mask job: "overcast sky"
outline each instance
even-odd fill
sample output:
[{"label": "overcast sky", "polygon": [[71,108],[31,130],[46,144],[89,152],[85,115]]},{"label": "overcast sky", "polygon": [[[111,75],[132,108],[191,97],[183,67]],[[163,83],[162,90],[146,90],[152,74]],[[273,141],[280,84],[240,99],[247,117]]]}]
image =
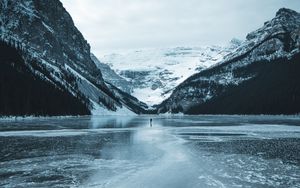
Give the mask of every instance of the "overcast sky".
[{"label": "overcast sky", "polygon": [[83,34],[92,47],[92,51],[97,55],[128,49],[155,48],[176,46],[219,45],[225,44],[234,37],[244,39],[246,34],[262,26],[264,22],[274,17],[277,10],[282,7],[291,8],[300,12],[300,0],[61,0],[66,8],[73,18],[75,24]]}]

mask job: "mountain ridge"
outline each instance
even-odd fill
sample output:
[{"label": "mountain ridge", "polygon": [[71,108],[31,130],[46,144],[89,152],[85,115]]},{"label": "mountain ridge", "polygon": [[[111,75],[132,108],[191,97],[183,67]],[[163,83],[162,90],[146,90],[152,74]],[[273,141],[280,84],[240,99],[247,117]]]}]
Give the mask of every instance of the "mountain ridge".
[{"label": "mountain ridge", "polygon": [[[158,104],[169,96],[175,87],[190,76],[219,62],[242,42],[237,39],[233,39],[230,43],[224,47],[218,46],[192,47],[178,47],[154,49],[133,50],[122,53],[116,53],[104,55],[100,57],[102,66],[107,65],[117,73],[120,79],[124,80],[128,83],[116,83],[115,85],[122,90],[126,91],[140,100],[145,102],[149,105],[153,105]],[[116,76],[112,76],[112,78],[116,78]]]},{"label": "mountain ridge", "polygon": [[[170,97],[158,106],[158,113],[172,112],[175,113],[180,112],[192,114],[213,114],[217,113],[234,114],[245,114],[249,113],[254,114],[269,114],[268,110],[260,110],[253,108],[251,102],[249,101],[244,101],[242,96],[236,100],[228,95],[234,95],[233,88],[238,92],[250,82],[255,79],[262,78],[260,75],[264,75],[265,67],[269,66],[270,71],[278,65],[270,66],[267,63],[281,62],[285,62],[288,66],[292,63],[296,63],[300,60],[297,58],[300,51],[300,43],[299,38],[300,32],[300,14],[291,10],[283,8],[277,12],[275,18],[266,22],[262,28],[252,32],[247,35],[247,40],[229,56],[223,61],[215,65],[192,76],[186,80],[176,88]],[[236,105],[235,108],[227,112],[221,99],[223,97],[225,101],[224,95],[228,96],[226,100]],[[252,93],[260,93],[254,86],[248,85],[248,94]],[[252,108],[254,109],[242,112],[242,108],[248,109]],[[298,113],[299,109],[295,107],[296,111],[288,113]],[[276,85],[276,90],[281,90],[280,86]],[[290,107],[286,105],[283,113]],[[214,106],[215,110],[207,110]],[[285,78],[288,78],[288,75],[281,75]],[[274,98],[280,99],[280,96],[274,96]],[[291,100],[289,106],[294,106]],[[267,96],[266,92],[260,95]],[[274,104],[265,104],[267,107]],[[275,110],[278,114],[281,110]],[[255,100],[255,96],[250,99]],[[213,105],[208,105],[215,101]],[[283,81],[277,80],[278,83]],[[290,67],[282,67],[288,69]],[[228,102],[225,104],[230,105]]]},{"label": "mountain ridge", "polygon": [[[113,113],[124,108],[127,108],[123,100],[119,97],[106,85],[101,72],[97,67],[91,57],[90,46],[76,27],[71,17],[59,0],[47,0],[43,1],[35,0],[4,0],[0,2],[0,39],[11,46],[20,49],[19,52],[24,60],[24,64],[31,70],[31,74],[35,75],[37,79],[49,82],[56,87],[61,88],[68,92],[75,97],[80,96],[84,97],[87,102],[83,104],[88,108],[92,114],[97,114],[101,113],[101,109]],[[128,111],[141,113],[139,111],[132,109],[128,109]],[[134,106],[140,104],[136,99]],[[33,65],[31,59],[38,63]],[[4,87],[1,92],[6,92]]]}]

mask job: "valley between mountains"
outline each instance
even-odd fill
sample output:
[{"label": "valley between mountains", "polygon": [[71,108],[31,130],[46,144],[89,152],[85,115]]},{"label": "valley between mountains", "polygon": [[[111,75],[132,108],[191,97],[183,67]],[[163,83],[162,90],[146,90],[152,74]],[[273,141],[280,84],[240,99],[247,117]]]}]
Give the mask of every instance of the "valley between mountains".
[{"label": "valley between mountains", "polygon": [[188,47],[180,47],[157,49],[145,49],[105,55],[97,57],[91,52],[91,47],[74,24],[72,18],[59,0],[17,0],[13,1],[2,0],[0,6],[0,116],[31,116],[86,115],[106,115],[117,114],[122,115],[176,113],[191,114],[299,114],[300,107],[300,14],[290,9],[283,8],[278,11],[273,19],[265,22],[262,27],[249,33],[245,40],[232,39],[226,46]]}]

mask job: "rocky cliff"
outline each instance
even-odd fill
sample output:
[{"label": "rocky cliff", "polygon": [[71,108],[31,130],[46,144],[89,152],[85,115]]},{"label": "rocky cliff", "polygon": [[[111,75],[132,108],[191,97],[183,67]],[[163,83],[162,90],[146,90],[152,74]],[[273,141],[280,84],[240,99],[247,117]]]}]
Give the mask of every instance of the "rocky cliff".
[{"label": "rocky cliff", "polygon": [[234,51],[223,61],[210,68],[192,76],[185,81],[176,88],[170,97],[158,106],[158,112],[162,113],[169,112],[175,113],[180,112],[191,114],[292,114],[300,112],[300,91],[299,87],[300,81],[299,57],[300,49],[300,14],[292,10],[283,8],[276,13],[275,19],[265,22],[263,27],[247,35],[247,39],[238,49]]},{"label": "rocky cliff", "polygon": [[[84,98],[84,105],[88,108],[91,113],[95,112],[100,113],[102,108],[104,112],[117,111],[120,109],[127,109],[128,113],[132,111],[139,112],[134,109],[128,109],[126,104],[104,83],[101,72],[97,67],[91,57],[90,46],[76,27],[75,27],[72,19],[59,0],[2,0],[0,3],[0,40],[6,44],[17,49],[18,53],[23,60],[23,63],[29,71],[27,74],[33,76],[37,79],[42,81],[46,84],[50,84],[59,89],[67,92],[76,98]],[[6,92],[6,88],[1,87],[1,92]],[[6,56],[2,50],[1,56]],[[48,96],[51,101],[55,99]],[[46,113],[41,115],[47,115]]]}]

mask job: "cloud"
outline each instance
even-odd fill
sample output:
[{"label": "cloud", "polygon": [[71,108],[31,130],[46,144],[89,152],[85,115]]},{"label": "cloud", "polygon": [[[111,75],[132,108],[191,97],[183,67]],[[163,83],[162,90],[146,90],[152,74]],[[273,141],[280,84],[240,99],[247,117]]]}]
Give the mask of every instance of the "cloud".
[{"label": "cloud", "polygon": [[300,1],[296,0],[250,0],[246,1],[238,0],[188,0],[184,1],[180,0],[62,0],[63,4],[72,16],[76,25],[90,43],[95,54],[123,49],[191,45],[205,45],[222,44],[227,43],[232,37],[245,38],[246,34],[258,28],[267,20],[273,18],[277,10],[282,7],[287,7],[300,11]]}]

